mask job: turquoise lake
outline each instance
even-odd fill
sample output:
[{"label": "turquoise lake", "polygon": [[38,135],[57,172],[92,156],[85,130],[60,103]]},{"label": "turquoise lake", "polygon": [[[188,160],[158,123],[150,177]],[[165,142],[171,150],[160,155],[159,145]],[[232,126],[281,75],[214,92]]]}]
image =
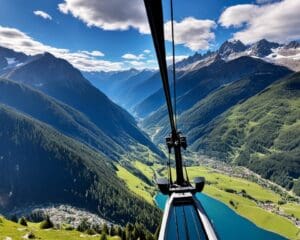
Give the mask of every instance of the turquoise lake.
[{"label": "turquoise lake", "polygon": [[[219,236],[220,240],[285,240],[286,238],[274,233],[265,230],[258,227],[250,221],[234,212],[231,208],[221,202],[210,197],[204,194],[196,194],[197,198],[201,203],[206,211],[208,216],[214,224],[216,231]],[[156,195],[155,200],[157,204],[160,209],[164,209],[164,207],[168,197],[160,193]]]}]

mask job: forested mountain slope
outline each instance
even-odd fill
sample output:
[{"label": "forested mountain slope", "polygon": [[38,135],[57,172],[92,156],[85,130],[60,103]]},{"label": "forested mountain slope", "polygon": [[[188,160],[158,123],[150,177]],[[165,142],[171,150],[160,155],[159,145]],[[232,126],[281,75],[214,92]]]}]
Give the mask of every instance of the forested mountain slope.
[{"label": "forested mountain slope", "polygon": [[122,224],[129,222],[140,222],[152,230],[156,228],[160,215],[159,210],[132,194],[117,177],[115,173],[115,168],[107,158],[78,142],[61,134],[49,126],[4,106],[0,104],[0,154],[0,208],[1,212],[18,207],[24,207],[33,204],[62,203],[80,207],[97,213],[109,220]]},{"label": "forested mountain slope", "polygon": [[85,116],[85,115],[71,107],[39,91],[32,88],[27,85],[6,79],[0,79],[0,103],[2,103],[12,107],[37,119],[50,125],[63,133],[97,149],[106,155],[113,159],[118,159],[119,155],[125,154],[122,146],[118,144],[102,131]]},{"label": "forested mountain slope", "polygon": [[130,114],[107,98],[103,93],[93,86],[83,77],[81,73],[65,60],[56,58],[48,53],[46,53],[24,65],[9,72],[5,77],[31,86],[63,102],[81,112],[94,124],[102,131],[117,143],[128,149],[131,144],[141,144],[146,146],[158,154],[162,154],[144,133],[138,128],[134,119]]},{"label": "forested mountain slope", "polygon": [[[260,91],[273,82],[292,72],[286,68],[264,62],[258,59],[254,59],[250,57],[243,57],[229,62],[225,62],[220,60],[206,67],[184,76],[178,80],[177,87],[178,100],[177,101],[177,110],[179,117],[178,123],[183,126],[180,126],[185,133],[195,127],[200,127],[206,124],[214,118],[240,101],[248,98]],[[156,134],[154,141],[161,141],[162,137],[168,134],[169,130],[166,123],[168,121],[166,108],[164,104],[155,112],[143,120],[142,125],[145,128]],[[161,128],[156,132],[157,127]]]},{"label": "forested mountain slope", "polygon": [[[245,56],[231,61],[227,62],[217,57],[213,63],[198,70],[189,72],[179,77],[176,84],[177,98],[177,107],[178,113],[182,113],[190,108],[200,100],[204,98],[217,89],[222,86],[241,79],[255,75],[267,73],[271,73],[277,76],[277,79],[291,73],[291,71],[284,67],[274,65],[261,60]],[[149,116],[150,113],[158,114],[165,108],[158,109],[164,105],[164,97],[163,90],[161,89],[145,100],[135,108],[137,115],[143,117]]]},{"label": "forested mountain slope", "polygon": [[[206,129],[207,125],[221,114],[237,104],[248,99],[264,89],[278,79],[277,71],[273,72],[259,73],[221,87],[215,91],[214,91],[206,97],[198,102],[189,109],[178,116],[178,123],[181,130],[188,136],[188,140],[191,145],[201,137],[201,133]],[[155,136],[154,141],[158,142],[169,133],[169,129],[166,127],[160,130]],[[168,120],[165,116],[158,121],[157,125],[151,125],[154,129],[158,126],[166,126]],[[155,122],[153,118],[160,115],[154,115],[145,120],[145,124]]]},{"label": "forested mountain slope", "polygon": [[296,73],[273,84],[260,93],[254,96],[246,101],[235,106],[221,115],[197,133],[198,139],[192,144],[192,149],[203,152],[234,163],[246,166],[265,177],[274,181],[290,189],[294,184],[298,187],[300,174],[300,73]]}]

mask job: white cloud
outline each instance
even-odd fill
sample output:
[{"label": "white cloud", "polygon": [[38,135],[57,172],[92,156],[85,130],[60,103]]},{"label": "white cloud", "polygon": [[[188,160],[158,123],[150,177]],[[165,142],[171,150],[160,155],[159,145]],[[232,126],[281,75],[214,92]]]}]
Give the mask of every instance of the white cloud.
[{"label": "white cloud", "polygon": [[151,63],[156,63],[157,61],[158,60],[150,59],[145,62],[149,63],[153,64]]},{"label": "white cloud", "polygon": [[145,65],[145,62],[139,61],[126,61],[129,63],[134,66],[139,67],[140,67]]},{"label": "white cloud", "polygon": [[[136,55],[128,53],[121,57],[127,60],[123,63],[126,64],[127,64],[128,68],[135,67],[133,68],[140,69],[158,69],[157,60],[152,58],[145,58],[143,54],[137,55]],[[187,55],[176,55],[175,58],[175,62],[181,61],[182,60],[188,57]],[[172,55],[167,55],[169,56],[166,56],[167,63],[169,66],[172,62],[172,58],[173,59]]]},{"label": "white cloud", "polygon": [[95,57],[103,57],[104,55],[104,53],[100,52],[102,51],[95,50],[90,52],[88,51],[79,51],[87,55],[89,55]]},{"label": "white cloud", "polygon": [[[188,57],[187,55],[176,55],[175,58],[175,62],[181,61],[182,60]],[[173,60],[173,56],[171,55],[169,55],[166,57],[168,64],[171,64]]]},{"label": "white cloud", "polygon": [[[124,2],[124,0],[112,0],[108,1],[100,0],[64,0],[64,3],[60,3],[58,7],[61,12],[65,14],[70,14],[86,23],[89,27],[94,26],[106,30],[127,30],[131,28],[137,29],[141,34],[150,34],[150,32],[146,15],[144,4],[142,0],[128,0]],[[216,26],[215,22],[211,20],[201,20],[191,17],[189,17],[180,22],[174,22],[176,44],[181,44],[193,50],[208,49],[210,41],[214,40],[215,36],[212,31]],[[170,22],[165,23],[166,35],[166,40],[171,41],[170,26]]]},{"label": "white cloud", "polygon": [[64,0],[64,3],[60,3],[58,7],[61,12],[65,14],[70,14],[86,23],[89,26],[94,26],[106,30],[126,30],[130,28],[138,29],[142,33],[149,33],[149,31],[144,4],[142,0],[108,0],[110,1],[102,0]]},{"label": "white cloud", "polygon": [[150,59],[152,60],[140,61],[133,60],[131,61],[125,61],[126,66],[129,68],[133,68],[141,70],[144,69],[158,69],[157,61]]},{"label": "white cloud", "polygon": [[[124,62],[128,68],[132,68],[132,67],[136,69],[158,69],[157,59],[148,59],[143,61],[137,60],[128,60]],[[177,62],[182,60],[188,57],[187,55],[178,55],[176,56],[175,57],[175,62]],[[166,57],[167,63],[169,66],[172,62],[172,56],[169,55]]]},{"label": "white cloud", "polygon": [[142,54],[137,55],[129,53],[127,53],[122,56],[123,59],[134,60],[139,60],[144,59],[144,55]]},{"label": "white cloud", "polygon": [[[212,30],[216,27],[216,23],[211,20],[202,20],[191,17],[188,17],[179,22],[174,21],[174,26],[175,44],[182,44],[190,49],[195,51],[199,50],[208,49],[211,41],[215,40],[215,35]],[[165,25],[165,36],[166,40],[170,41],[172,40],[171,35],[171,21],[168,21]]]},{"label": "white cloud", "polygon": [[244,26],[243,28],[234,34],[233,38],[238,39],[245,43],[252,43],[264,38],[273,41],[282,43],[300,39],[300,19],[299,14],[300,4],[300,0],[286,0],[278,2],[261,5],[256,5],[252,4],[238,5],[227,8],[222,14],[219,20],[220,24],[225,27],[239,27]]},{"label": "white cloud", "polygon": [[244,24],[248,22],[256,16],[256,10],[259,8],[255,5],[249,4],[243,4],[241,5],[236,5],[228,8],[224,11],[220,17],[219,22],[222,26],[227,27],[227,28],[232,26],[235,27],[240,27]]},{"label": "white cloud", "polygon": [[147,54],[150,54],[151,52],[151,51],[147,49],[146,48],[143,52]]},{"label": "white cloud", "polygon": [[62,58],[70,62],[74,66],[79,69],[83,71],[102,71],[123,70],[123,62],[116,62],[101,60],[94,58],[101,55],[99,51],[90,51],[92,52],[84,51],[72,52],[67,49],[56,48],[42,43],[35,40],[26,34],[19,30],[14,28],[2,27],[0,24],[0,45],[4,47],[12,49],[16,51],[23,52],[29,55],[33,55],[48,52],[52,54],[57,57]]},{"label": "white cloud", "polygon": [[36,16],[42,17],[44,19],[52,20],[52,18],[49,14],[45,12],[40,10],[37,10],[33,12]]}]

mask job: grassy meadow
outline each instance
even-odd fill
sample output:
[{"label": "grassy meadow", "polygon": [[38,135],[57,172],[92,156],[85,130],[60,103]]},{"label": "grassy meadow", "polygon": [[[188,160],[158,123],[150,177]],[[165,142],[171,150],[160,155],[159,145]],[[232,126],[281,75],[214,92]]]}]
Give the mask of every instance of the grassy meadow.
[{"label": "grassy meadow", "polygon": [[[0,240],[19,240],[24,239],[26,235],[31,232],[35,235],[35,239],[46,240],[75,240],[96,239],[100,239],[101,234],[94,235],[90,235],[74,230],[70,230],[58,229],[59,230],[52,229],[40,229],[39,223],[35,223],[27,222],[28,226],[27,227],[10,221],[0,217]],[[113,237],[107,236],[107,240],[119,240],[119,237]]]}]

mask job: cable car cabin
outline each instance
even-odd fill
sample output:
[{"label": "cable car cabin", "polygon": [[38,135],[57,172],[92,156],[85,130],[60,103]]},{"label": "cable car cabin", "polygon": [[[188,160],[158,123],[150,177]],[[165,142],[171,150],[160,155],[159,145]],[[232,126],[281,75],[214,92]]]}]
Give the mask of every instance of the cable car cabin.
[{"label": "cable car cabin", "polygon": [[168,179],[158,179],[157,182],[159,188],[162,193],[170,196],[165,206],[164,213],[159,236],[159,240],[217,240],[218,238],[213,226],[200,202],[195,198],[195,193],[203,191],[205,180],[203,177],[198,177],[194,179],[195,186],[188,184],[185,186],[179,186],[176,184],[169,184]]},{"label": "cable car cabin", "polygon": [[159,236],[159,240],[191,240],[195,239],[204,240],[213,240],[218,239],[212,225],[205,212],[201,204],[195,197],[192,193],[188,192],[184,193],[172,193],[166,204],[165,208]]}]

